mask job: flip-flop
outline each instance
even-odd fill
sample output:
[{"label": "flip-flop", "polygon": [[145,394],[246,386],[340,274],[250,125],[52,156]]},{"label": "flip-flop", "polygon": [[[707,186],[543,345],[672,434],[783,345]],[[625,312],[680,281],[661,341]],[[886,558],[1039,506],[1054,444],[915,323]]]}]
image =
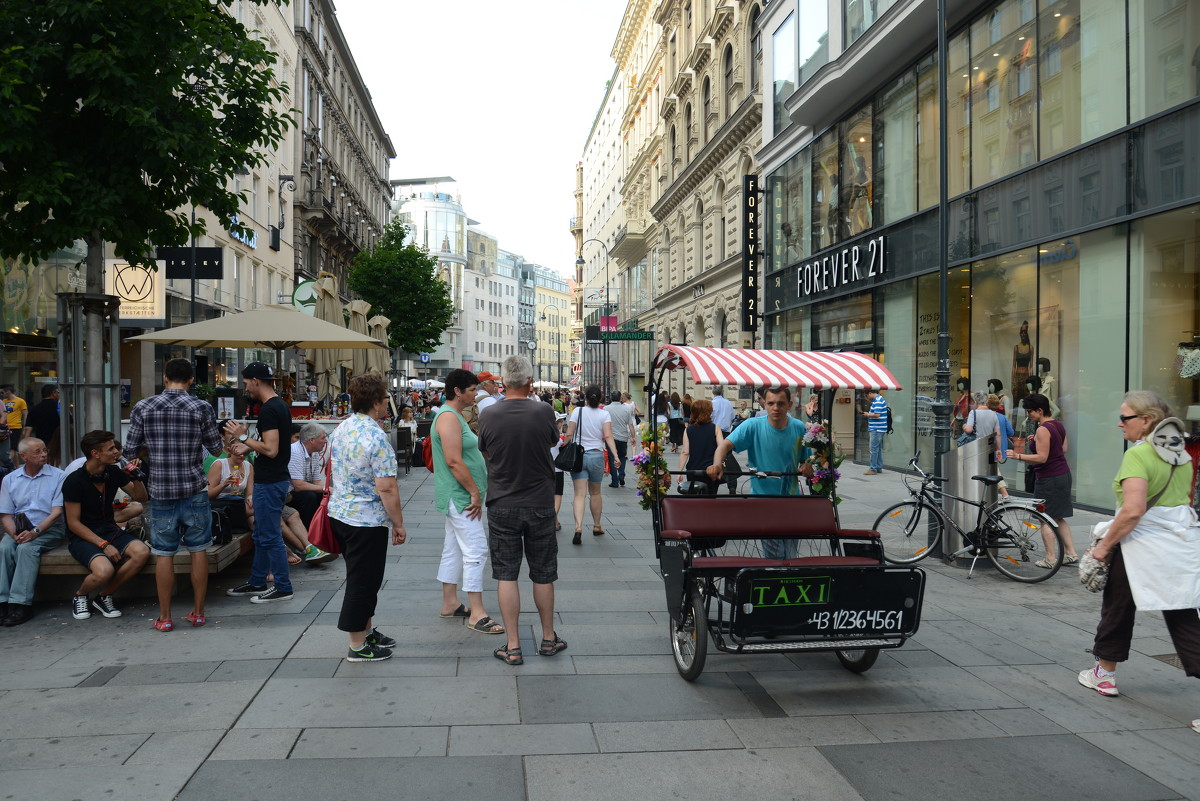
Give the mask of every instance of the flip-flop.
[{"label": "flip-flop", "polygon": [[444,618],[463,617],[469,617],[470,610],[463,605],[461,603],[458,608],[453,612],[448,614],[440,614],[440,617]]},{"label": "flip-flop", "polygon": [[164,619],[157,619],[153,622],[153,626],[156,630],[164,632],[169,632],[173,630],[174,626],[173,621],[170,619],[162,620]]},{"label": "flip-flop", "polygon": [[206,617],[202,614],[197,615],[197,614],[190,612],[184,617],[190,622],[193,627],[200,627],[206,624]]},{"label": "flip-flop", "polygon": [[486,634],[496,635],[505,633],[504,627],[486,615],[474,624],[469,624],[468,628],[476,632]]},{"label": "flip-flop", "polygon": [[520,647],[512,648],[502,647],[494,650],[493,654],[495,658],[500,660],[511,666],[523,665],[524,661]]}]

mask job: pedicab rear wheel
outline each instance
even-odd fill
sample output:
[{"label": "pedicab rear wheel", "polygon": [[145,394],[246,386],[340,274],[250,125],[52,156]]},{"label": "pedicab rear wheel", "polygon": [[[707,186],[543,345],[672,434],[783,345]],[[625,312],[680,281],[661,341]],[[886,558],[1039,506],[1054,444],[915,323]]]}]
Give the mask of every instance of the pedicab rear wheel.
[{"label": "pedicab rear wheel", "polygon": [[863,673],[873,666],[879,656],[880,648],[867,648],[863,649],[838,650],[834,652],[845,669],[855,673]]},{"label": "pedicab rear wheel", "polygon": [[707,617],[703,596],[694,586],[688,593],[687,598],[681,609],[680,619],[669,621],[672,650],[677,670],[686,681],[694,681],[702,672],[707,655],[708,635]]}]

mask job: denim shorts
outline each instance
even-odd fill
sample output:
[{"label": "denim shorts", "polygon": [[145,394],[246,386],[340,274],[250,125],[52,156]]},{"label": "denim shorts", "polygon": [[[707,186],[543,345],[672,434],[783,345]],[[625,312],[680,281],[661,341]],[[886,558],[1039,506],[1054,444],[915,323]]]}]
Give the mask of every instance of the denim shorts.
[{"label": "denim shorts", "polygon": [[576,472],[572,472],[571,476],[573,481],[582,479],[586,476],[589,483],[602,483],[604,472],[604,452],[601,450],[589,450],[584,452],[583,461],[583,470]]},{"label": "denim shorts", "polygon": [[212,543],[212,535],[210,505],[207,491],[202,491],[190,497],[176,500],[149,500],[151,552],[157,556],[172,556],[177,553],[182,545],[189,553],[206,550]]}]

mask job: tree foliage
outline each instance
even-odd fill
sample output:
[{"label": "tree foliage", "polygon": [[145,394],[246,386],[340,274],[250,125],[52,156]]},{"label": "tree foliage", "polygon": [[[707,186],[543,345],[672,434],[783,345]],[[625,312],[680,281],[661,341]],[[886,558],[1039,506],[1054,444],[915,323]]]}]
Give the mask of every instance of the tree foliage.
[{"label": "tree foliage", "polygon": [[179,245],[205,232],[202,219],[192,230],[186,207],[192,203],[206,207],[229,228],[240,198],[228,188],[235,173],[247,166],[267,164],[266,151],[281,142],[291,118],[274,106],[287,95],[287,87],[274,77],[275,56],[264,43],[213,0],[3,0],[0,4],[0,164],[0,256],[42,258],[83,238],[93,253],[104,240],[112,243],[118,256],[149,266],[152,245]]},{"label": "tree foliage", "polygon": [[382,236],[373,251],[361,251],[350,269],[348,280],[349,287],[372,305],[372,312],[383,314],[392,321],[389,330],[390,344],[411,353],[434,350],[452,321],[455,311],[449,285],[436,275],[437,259],[412,241],[404,242],[410,230],[398,219],[385,226]]}]

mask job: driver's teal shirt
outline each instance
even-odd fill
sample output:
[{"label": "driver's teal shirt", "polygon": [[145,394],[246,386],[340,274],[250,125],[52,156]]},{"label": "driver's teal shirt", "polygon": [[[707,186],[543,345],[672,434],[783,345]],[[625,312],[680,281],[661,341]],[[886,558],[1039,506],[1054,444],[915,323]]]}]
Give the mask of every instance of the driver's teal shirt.
[{"label": "driver's teal shirt", "polygon": [[[726,438],[733,443],[735,451],[748,451],[748,464],[757,470],[768,472],[796,472],[799,464],[809,456],[809,449],[804,447],[797,448],[797,442],[807,431],[805,424],[797,418],[789,417],[787,426],[782,430],[774,428],[766,417],[753,417],[738,425]],[[751,495],[798,495],[799,491],[798,477],[751,478]]]}]

